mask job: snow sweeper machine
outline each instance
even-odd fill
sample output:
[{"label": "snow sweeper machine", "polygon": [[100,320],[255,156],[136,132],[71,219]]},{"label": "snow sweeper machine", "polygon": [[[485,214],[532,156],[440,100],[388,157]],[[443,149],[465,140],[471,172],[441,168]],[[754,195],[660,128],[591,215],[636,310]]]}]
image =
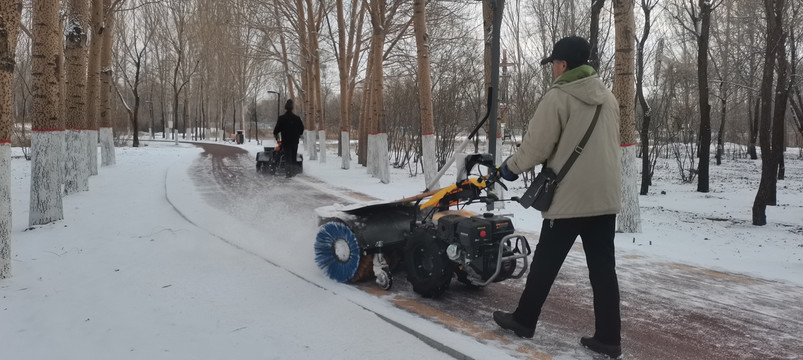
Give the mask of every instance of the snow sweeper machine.
[{"label": "snow sweeper machine", "polygon": [[[466,174],[483,167],[489,169],[485,175],[481,173],[441,189],[392,202],[361,204],[350,206],[331,205],[316,209],[320,227],[314,246],[317,265],[330,277],[338,282],[358,281],[374,275],[380,288],[388,290],[392,285],[391,267],[399,264],[403,265],[414,291],[425,297],[437,297],[447,289],[453,277],[466,285],[479,287],[512,278],[520,278],[528,267],[527,257],[532,252],[525,237],[515,233],[511,218],[490,213],[476,214],[462,208],[471,203],[500,201],[488,188],[491,183],[503,186],[495,174],[496,167],[490,154],[470,154],[465,159]],[[519,259],[523,264],[519,269]]]}]

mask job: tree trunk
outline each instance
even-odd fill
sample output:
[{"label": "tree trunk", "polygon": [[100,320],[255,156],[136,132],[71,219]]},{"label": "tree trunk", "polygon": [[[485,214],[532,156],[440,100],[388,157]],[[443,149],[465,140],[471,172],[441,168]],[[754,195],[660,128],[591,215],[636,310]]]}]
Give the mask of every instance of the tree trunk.
[{"label": "tree trunk", "polygon": [[372,73],[374,54],[374,47],[371,45],[369,49],[368,58],[366,68],[366,75],[364,81],[360,119],[359,125],[358,154],[358,163],[364,166],[368,167],[368,138],[370,118],[372,102],[371,101]]},{"label": "tree trunk", "polygon": [[721,107],[720,110],[720,123],[719,130],[717,136],[717,144],[715,158],[716,156],[716,164],[721,165],[724,152],[724,136],[726,120],[727,108],[727,87],[724,80],[720,84]]},{"label": "tree trunk", "polygon": [[[349,72],[349,85],[348,100],[350,112],[348,122],[351,124],[352,111],[354,102],[354,97],[356,85],[356,79],[360,62],[363,36],[361,36],[364,22],[364,15],[367,8],[363,3],[356,18],[352,16],[352,26],[350,29],[350,39],[355,39],[353,42],[350,40],[348,48],[351,49],[350,59],[351,63],[351,69]],[[360,142],[362,138],[362,134],[358,128],[357,134],[358,142]],[[357,14],[356,8],[352,6],[352,15]],[[356,31],[354,31],[354,24],[356,21]],[[358,156],[358,164],[359,160],[359,153]]]},{"label": "tree trunk", "polygon": [[[101,166],[108,166],[116,164],[116,157],[114,148],[113,129],[111,121],[110,102],[110,98],[112,82],[112,70],[113,40],[115,15],[109,8],[111,5],[111,0],[104,0],[104,10],[111,12],[106,14],[106,25],[102,37],[100,61],[101,70],[100,77],[101,86],[99,106],[99,125],[101,152]],[[154,106],[151,102],[150,107]]]},{"label": "tree trunk", "polygon": [[86,76],[88,56],[87,51],[87,32],[89,28],[89,7],[88,0],[70,0],[64,42],[66,82],[65,105],[66,146],[65,159],[65,195],[81,191],[88,191],[88,181],[90,174],[87,134],[88,126],[86,119]]},{"label": "tree trunk", "polygon": [[379,178],[381,182],[386,184],[390,182],[388,156],[388,145],[384,122],[384,105],[383,88],[384,84],[383,49],[387,32],[385,17],[386,10],[384,1],[378,0],[370,1],[372,25],[372,61],[371,92],[370,96],[371,108],[369,127],[369,139],[373,137],[374,141],[369,140],[368,153],[369,164],[368,168],[372,176]]},{"label": "tree trunk", "polygon": [[767,38],[765,50],[765,60],[760,91],[761,101],[761,120],[758,134],[761,151],[762,165],[761,178],[752,209],[752,219],[753,225],[767,225],[766,212],[766,205],[775,205],[775,190],[777,166],[777,160],[774,156],[772,138],[772,130],[773,120],[772,113],[773,71],[778,53],[776,51],[777,47],[784,45],[782,22],[784,0],[764,0],[767,19]]},{"label": "tree trunk", "polygon": [[[761,101],[760,96],[752,107],[752,112],[750,116],[748,116],[748,124],[750,140],[748,146],[748,154],[753,161],[758,159],[757,149],[756,147],[758,140],[759,131],[760,115]],[[753,101],[753,96],[750,96],[750,100]]]},{"label": "tree trunk", "polygon": [[620,106],[620,142],[622,149],[622,209],[618,217],[617,226],[619,232],[632,233],[641,231],[639,202],[638,197],[638,166],[636,160],[635,116],[634,63],[634,45],[635,33],[634,5],[632,0],[614,0],[615,40],[615,72],[613,92]]},{"label": "tree trunk", "polygon": [[[641,133],[640,132],[641,142],[642,173],[640,195],[647,195],[651,184],[650,139],[651,109],[645,98],[643,86],[644,74],[644,48],[650,33],[651,27],[651,20],[650,15],[652,7],[644,0],[642,0],[641,7],[644,13],[644,24],[642,36],[638,43],[636,58],[637,63],[636,86],[637,98],[643,113]],[[659,71],[659,68],[654,71]]]},{"label": "tree trunk", "polygon": [[304,139],[305,151],[307,155],[307,160],[316,160],[317,156],[315,149],[315,125],[312,108],[312,102],[313,93],[310,89],[310,78],[311,58],[308,39],[309,34],[307,29],[308,23],[305,15],[304,0],[296,0],[297,19],[296,28],[299,40],[299,46],[301,73],[301,87],[299,90],[299,95],[303,101],[296,101],[296,108],[299,104],[303,105],[301,109],[296,109],[296,113],[300,115],[303,109],[303,114],[302,118],[305,126]]},{"label": "tree trunk", "polygon": [[420,114],[421,120],[422,162],[425,181],[425,186],[426,190],[440,188],[438,182],[433,182],[438,171],[436,160],[436,139],[434,129],[434,120],[431,87],[431,79],[429,51],[429,42],[426,24],[426,4],[425,0],[414,0],[414,13],[413,17],[414,21],[414,28],[417,50],[417,56]]},{"label": "tree trunk", "polygon": [[11,239],[12,214],[11,205],[11,170],[10,166],[11,152],[11,135],[13,131],[13,89],[16,49],[18,40],[19,24],[21,18],[22,0],[0,0],[0,279],[11,277],[11,249],[10,245]]},{"label": "tree trunk", "polygon": [[789,79],[788,75],[790,65],[786,56],[786,41],[787,35],[783,29],[783,12],[777,15],[778,26],[780,27],[781,38],[778,45],[775,49],[777,53],[777,84],[775,92],[774,109],[771,140],[772,145],[772,156],[776,175],[771,178],[772,185],[769,200],[772,204],[777,204],[777,180],[784,178],[784,166],[783,161],[785,136],[786,132],[785,127],[786,111],[788,106],[789,92]]},{"label": "tree trunk", "polygon": [[340,87],[340,116],[341,120],[340,127],[341,135],[339,153],[341,157],[341,169],[350,169],[350,149],[349,145],[350,141],[350,89],[348,81],[349,77],[349,58],[346,53],[347,45],[343,4],[343,0],[336,0],[337,12],[338,36],[338,63]]},{"label": "tree trunk", "polygon": [[700,144],[698,170],[698,181],[697,192],[709,192],[709,175],[711,132],[711,121],[710,114],[711,108],[709,100],[708,69],[708,53],[710,32],[711,12],[711,4],[710,0],[699,0],[701,21],[700,28],[700,34],[698,38],[698,54],[697,58],[698,74],[698,82],[700,113]]},{"label": "tree trunk", "polygon": [[[731,75],[730,65],[730,61],[729,57],[731,53],[731,21],[726,21],[725,37],[725,41],[723,45],[723,56],[721,69],[720,96],[720,126],[717,134],[716,161],[717,166],[721,165],[724,154],[724,140],[728,98],[730,96],[729,91],[728,81]],[[732,17],[732,5],[729,1],[726,5],[726,18],[729,19]]]},{"label": "tree trunk", "polygon": [[61,94],[60,77],[62,72],[60,61],[62,54],[60,45],[62,30],[59,26],[59,1],[38,0],[33,5],[32,87],[33,101],[33,133],[31,143],[32,156],[29,225],[40,225],[63,219],[63,210],[61,194],[62,169],[61,154],[64,141],[64,121],[59,111]]},{"label": "tree trunk", "polygon": [[[321,76],[318,31],[320,30],[318,19],[312,0],[306,0],[307,4],[307,20],[309,59],[309,89],[307,89],[310,94],[312,121],[311,127],[312,133],[317,135],[318,141],[318,150],[317,159],[322,163],[326,163],[325,128],[325,123],[322,110],[323,104],[322,97]],[[317,158],[314,154],[309,157],[314,160]],[[313,152],[315,145],[313,141]],[[317,126],[317,134],[315,131]]]},{"label": "tree trunk", "polygon": [[[98,175],[97,156],[97,137],[99,126],[101,96],[110,96],[111,88],[108,94],[103,94],[100,90],[100,80],[102,43],[101,39],[103,35],[105,27],[104,20],[104,0],[91,0],[90,26],[92,35],[90,39],[87,70],[86,119],[87,126],[84,134],[88,159],[87,165],[91,175]],[[94,143],[91,139],[95,139]]]},{"label": "tree trunk", "polygon": [[590,62],[592,67],[599,69],[600,62],[598,45],[599,41],[599,20],[601,11],[604,6],[605,0],[592,0],[591,10],[590,31],[590,35],[591,55]]}]

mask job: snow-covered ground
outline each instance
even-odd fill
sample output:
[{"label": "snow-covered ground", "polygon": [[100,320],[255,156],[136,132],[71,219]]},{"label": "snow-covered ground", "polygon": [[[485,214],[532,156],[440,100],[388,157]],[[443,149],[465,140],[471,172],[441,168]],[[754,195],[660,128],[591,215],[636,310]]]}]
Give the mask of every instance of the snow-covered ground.
[{"label": "snow-covered ground", "polygon": [[[480,358],[509,358],[505,353],[406,312],[348,285],[332,282],[319,271],[312,260],[312,241],[298,255],[287,251],[285,234],[264,235],[239,226],[236,220],[205,203],[195,192],[188,170],[202,150],[188,144],[151,143],[141,148],[117,148],[117,165],[100,169],[99,175],[90,178],[90,191],[64,197],[64,220],[27,230],[30,177],[30,163],[19,157],[12,159],[12,277],[0,281],[0,358],[12,360],[59,359],[355,359],[433,359],[452,358],[402,329],[409,328],[447,347],[475,354]],[[281,265],[298,264],[298,259],[310,259],[293,269]]]},{"label": "snow-covered ground", "polygon": [[[448,354],[436,350],[404,330],[408,327],[448,348],[458,349],[477,358],[502,359],[508,354],[406,312],[356,288],[328,280],[312,262],[312,240],[295,255],[286,230],[265,237],[202,199],[187,170],[202,151],[188,144],[148,142],[146,147],[117,149],[117,164],[90,178],[90,191],[64,197],[64,220],[27,230],[30,163],[19,157],[12,159],[12,277],[0,281],[0,350],[3,359],[138,359],[299,358],[368,359],[449,358]],[[617,253],[636,255],[659,262],[672,262],[803,285],[803,162],[792,148],[786,156],[786,179],[778,184],[778,206],[768,208],[768,226],[751,226],[751,209],[759,177],[760,161],[728,160],[720,166],[711,165],[711,193],[697,193],[695,184],[679,184],[671,161],[659,163],[650,195],[640,197],[643,233],[617,235]],[[350,170],[342,170],[332,147],[326,164],[305,160],[305,173],[325,183],[296,180],[321,189],[346,188],[389,201],[417,194],[425,187],[423,177],[409,177],[407,170],[392,170],[391,184],[382,184],[354,162]],[[498,212],[512,215],[517,229],[537,234],[541,221],[540,214],[513,203]],[[299,221],[302,238],[309,238],[309,221]],[[523,193],[522,183],[513,183],[507,196]],[[253,142],[241,145],[253,155],[262,148]],[[448,184],[452,171],[440,184]]]}]

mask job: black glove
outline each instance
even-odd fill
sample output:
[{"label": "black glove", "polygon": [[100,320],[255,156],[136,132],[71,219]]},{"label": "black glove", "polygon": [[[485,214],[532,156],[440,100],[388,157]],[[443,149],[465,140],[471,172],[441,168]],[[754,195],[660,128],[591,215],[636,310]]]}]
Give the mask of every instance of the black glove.
[{"label": "black glove", "polygon": [[499,168],[499,173],[502,178],[508,181],[514,181],[518,179],[519,178],[518,174],[513,173],[509,168],[508,168],[506,160]]}]

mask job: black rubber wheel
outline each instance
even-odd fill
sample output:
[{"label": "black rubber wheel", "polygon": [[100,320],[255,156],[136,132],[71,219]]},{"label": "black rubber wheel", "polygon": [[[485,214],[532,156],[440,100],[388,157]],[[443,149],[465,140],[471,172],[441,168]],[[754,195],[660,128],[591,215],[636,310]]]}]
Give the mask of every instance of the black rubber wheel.
[{"label": "black rubber wheel", "polygon": [[438,297],[447,290],[454,271],[454,265],[448,258],[446,252],[446,245],[435,236],[434,232],[419,228],[414,229],[406,244],[404,261],[408,280],[413,286],[415,292],[426,298]]},{"label": "black rubber wheel", "polygon": [[383,269],[380,274],[376,274],[376,282],[379,287],[383,290],[389,290],[392,286],[393,282],[391,273],[386,269]]}]

